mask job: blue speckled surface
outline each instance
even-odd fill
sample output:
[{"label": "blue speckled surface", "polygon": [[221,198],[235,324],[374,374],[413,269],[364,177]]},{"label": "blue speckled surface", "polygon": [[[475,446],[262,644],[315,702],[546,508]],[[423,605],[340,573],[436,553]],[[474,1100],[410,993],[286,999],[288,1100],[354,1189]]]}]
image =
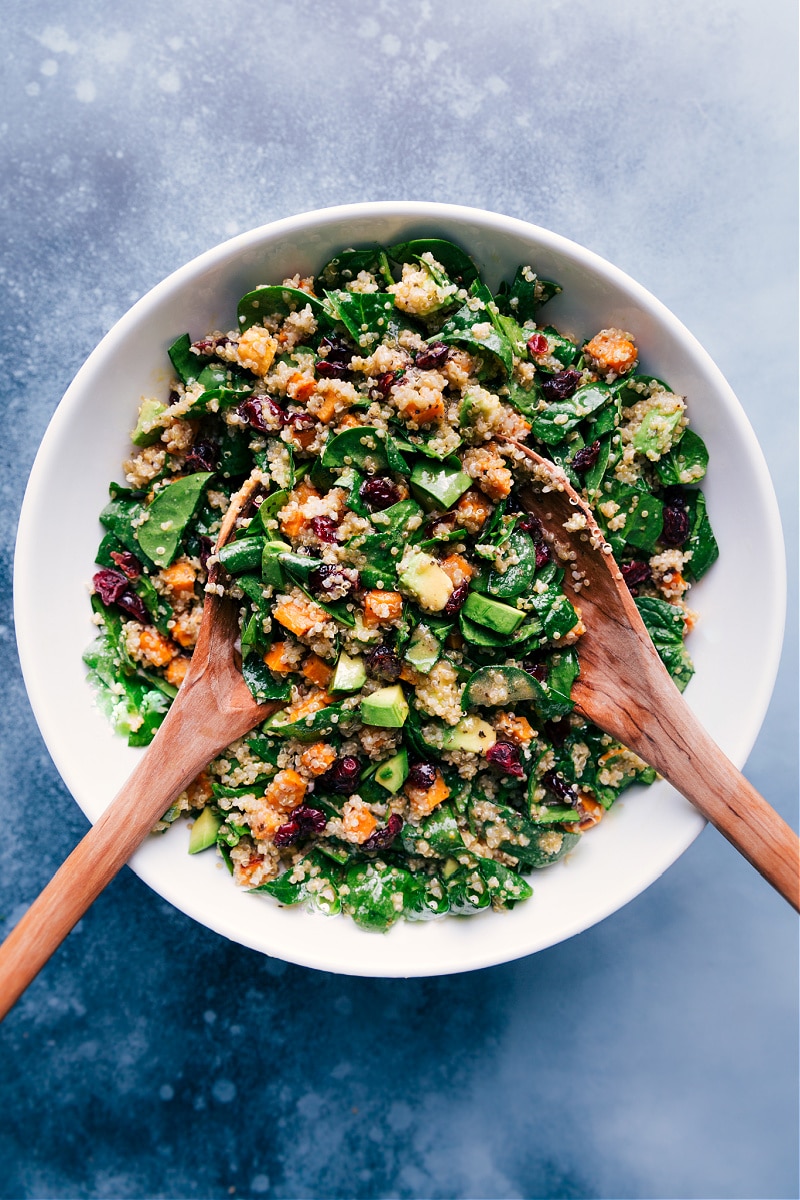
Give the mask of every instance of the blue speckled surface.
[{"label": "blue speckled surface", "polygon": [[[467,203],[534,220],[614,260],[667,303],[709,349],[743,402],[765,451],[784,513],[792,584],[796,576],[795,8],[786,0],[674,0],[667,6],[620,0],[364,3],[179,4],[172,0],[111,7],[94,0],[5,0],[2,50],[3,372],[2,509],[2,636],[0,916],[8,929],[87,827],[52,767],[28,708],[14,650],[9,576],[15,526],[28,469],[53,408],[81,361],[131,302],[182,262],[239,230],[312,207],[361,199],[418,198]],[[669,873],[626,909],[576,939],[526,960],[470,975],[415,981],[361,981],[289,967],[228,943],[173,911],[126,870],[106,891],[0,1029],[0,1197],[797,1197],[797,924],[792,914],[718,836],[708,829]],[[746,773],[790,820],[797,821],[796,599],[792,595],[785,657],[775,699]]]}]

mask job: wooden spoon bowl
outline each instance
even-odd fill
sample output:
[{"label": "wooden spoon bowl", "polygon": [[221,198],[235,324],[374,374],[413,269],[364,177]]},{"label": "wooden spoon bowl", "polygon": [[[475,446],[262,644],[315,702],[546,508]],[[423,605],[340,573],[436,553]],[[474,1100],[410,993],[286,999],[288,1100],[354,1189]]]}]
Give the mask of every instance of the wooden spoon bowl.
[{"label": "wooden spoon bowl", "polygon": [[796,909],[800,910],[800,842],[794,832],[726,757],[694,715],[662,663],[618,567],[589,508],[571,486],[564,471],[517,442],[512,445],[532,463],[531,483],[522,493],[522,502],[539,518],[557,557],[566,569],[565,584],[581,614],[585,631],[576,644],[581,670],[571,692],[578,712],[636,753],[682,793]]}]

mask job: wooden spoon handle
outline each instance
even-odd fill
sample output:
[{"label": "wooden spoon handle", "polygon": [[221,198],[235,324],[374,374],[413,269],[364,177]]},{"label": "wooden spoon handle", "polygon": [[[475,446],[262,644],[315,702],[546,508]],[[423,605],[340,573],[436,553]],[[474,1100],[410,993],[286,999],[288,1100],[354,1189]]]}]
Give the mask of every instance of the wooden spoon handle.
[{"label": "wooden spoon handle", "polygon": [[[211,725],[204,737],[203,722],[191,719],[198,705],[180,705],[176,699],[155,740],[115,798],[63,864],[0,947],[0,1020],[7,1012],[89,907],[138,847],[175,798],[219,750],[219,737]],[[176,736],[189,718],[192,725],[192,736]]]},{"label": "wooden spoon handle", "polygon": [[796,910],[800,911],[800,841],[797,835],[722,752],[682,699],[677,704],[672,697],[672,703],[644,722],[634,749],[689,800]]}]

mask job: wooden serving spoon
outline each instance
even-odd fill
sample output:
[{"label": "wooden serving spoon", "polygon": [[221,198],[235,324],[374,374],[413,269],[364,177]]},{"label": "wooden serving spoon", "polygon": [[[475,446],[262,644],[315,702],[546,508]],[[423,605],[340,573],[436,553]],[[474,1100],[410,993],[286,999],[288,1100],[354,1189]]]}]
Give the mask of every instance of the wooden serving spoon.
[{"label": "wooden serving spoon", "polygon": [[[243,679],[234,648],[239,634],[237,603],[210,590],[206,594],[198,639],[187,674],[155,738],[126,783],[18,923],[0,947],[0,1021],[85,912],[143,841],[173,801],[221,750],[280,707],[277,703],[257,704]],[[261,482],[257,472],[246,481],[226,512],[216,547],[224,545]],[[212,590],[216,582],[216,567],[208,570]]]},{"label": "wooden serving spoon", "polygon": [[696,718],[661,662],[631,595],[592,514],[570,484],[564,471],[518,442],[512,445],[533,463],[531,485],[522,492],[522,503],[539,518],[566,570],[565,585],[572,588],[585,630],[576,645],[581,671],[571,691],[577,711],[649,763],[701,812],[796,909],[800,910],[800,842],[796,834],[732,764]]}]

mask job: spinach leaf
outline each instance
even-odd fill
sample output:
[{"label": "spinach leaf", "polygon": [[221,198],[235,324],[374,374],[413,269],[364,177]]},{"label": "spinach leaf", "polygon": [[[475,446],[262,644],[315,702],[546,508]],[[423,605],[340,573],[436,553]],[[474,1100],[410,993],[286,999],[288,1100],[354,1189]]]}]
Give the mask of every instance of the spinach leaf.
[{"label": "spinach leaf", "polygon": [[193,515],[207,483],[212,478],[213,472],[198,472],[176,480],[157,493],[145,512],[145,520],[135,531],[140,548],[157,567],[167,567],[176,556],[182,537]]},{"label": "spinach leaf", "polygon": [[346,876],[347,891],[343,904],[345,910],[362,928],[378,931],[385,931],[399,919],[406,905],[406,898],[415,891],[413,876],[404,868],[377,860],[369,863],[357,863],[350,867]]},{"label": "spinach leaf", "polygon": [[403,243],[398,243],[388,247],[387,254],[396,263],[419,261],[425,253],[430,253],[436,262],[444,268],[450,280],[467,287],[478,278],[478,269],[468,254],[455,244],[447,240],[426,238],[418,239]]},{"label": "spinach leaf", "polygon": [[663,524],[663,502],[651,492],[642,481],[630,485],[614,479],[604,483],[596,514],[601,529],[614,554],[619,554],[627,544],[652,553],[660,536]]},{"label": "spinach leaf", "polygon": [[401,832],[401,838],[404,849],[410,854],[426,857],[432,856],[444,858],[464,848],[464,844],[455,815],[449,804],[443,802],[417,826],[407,822]]},{"label": "spinach leaf", "polygon": [[342,909],[339,890],[342,880],[342,872],[330,858],[315,847],[300,863],[289,869],[275,879],[249,890],[255,893],[266,893],[272,896],[280,903],[289,906],[303,902],[310,910],[327,915],[337,915]]},{"label": "spinach leaf", "polygon": [[289,701],[291,694],[291,682],[284,680],[277,680],[259,655],[249,654],[242,660],[242,675],[250,691],[257,703],[262,704],[270,700],[279,701]]},{"label": "spinach leaf", "polygon": [[647,630],[663,662],[679,689],[683,691],[694,673],[694,668],[683,641],[684,631],[684,615],[681,609],[660,598],[648,597],[636,597],[635,602]]},{"label": "spinach leaf", "polygon": [[535,414],[532,426],[533,436],[548,445],[558,444],[588,416],[611,402],[612,395],[608,386],[600,381],[579,387],[571,396],[547,405],[545,409]]},{"label": "spinach leaf", "polygon": [[386,254],[382,247],[376,244],[374,246],[357,249],[346,249],[327,262],[319,273],[319,278],[326,288],[336,290],[343,289],[362,272],[382,276],[387,285],[393,281]]},{"label": "spinach leaf", "polygon": [[264,318],[276,315],[283,317],[294,311],[301,311],[309,304],[319,325],[327,327],[331,322],[323,302],[318,298],[294,287],[279,285],[272,285],[257,288],[246,294],[240,301],[238,307],[238,328],[243,332],[255,324],[262,322]]},{"label": "spinach leaf", "polygon": [[687,540],[683,547],[684,552],[691,551],[691,557],[687,562],[684,569],[686,577],[690,582],[695,582],[702,577],[719,556],[719,549],[707,515],[705,497],[700,491],[689,491],[684,494],[684,500],[688,508],[690,521],[690,532]]},{"label": "spinach leaf", "polygon": [[168,354],[176,374],[185,385],[194,381],[202,371],[211,361],[211,357],[196,354],[191,351],[191,340],[188,333],[176,339],[168,349]]},{"label": "spinach leaf", "polygon": [[690,429],[685,429],[679,441],[654,466],[660,482],[664,486],[684,485],[699,482],[705,475],[709,457],[707,448],[702,438]]},{"label": "spinach leaf", "polygon": [[511,284],[502,284],[497,294],[497,301],[501,311],[510,315],[521,324],[534,319],[540,307],[562,290],[559,285],[549,280],[541,279],[527,266],[519,266]]},{"label": "spinach leaf", "polygon": [[477,280],[471,286],[471,299],[448,318],[437,335],[437,340],[447,343],[465,344],[473,353],[483,356],[489,355],[492,362],[499,366],[506,376],[511,376],[513,369],[513,348],[507,337],[498,330],[489,307],[495,308],[494,300],[488,288]]},{"label": "spinach leaf", "polygon": [[395,305],[392,293],[380,292],[365,293],[341,291],[325,291],[326,303],[333,319],[343,324],[361,352],[367,355],[378,342],[387,338],[397,341],[401,330],[414,328],[407,317]]}]

